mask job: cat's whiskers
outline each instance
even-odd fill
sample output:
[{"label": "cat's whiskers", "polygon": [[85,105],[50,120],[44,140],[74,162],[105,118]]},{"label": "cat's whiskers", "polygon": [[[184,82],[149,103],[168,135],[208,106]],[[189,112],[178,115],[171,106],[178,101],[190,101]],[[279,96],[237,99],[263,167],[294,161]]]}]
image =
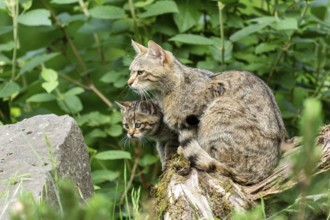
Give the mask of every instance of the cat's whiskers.
[{"label": "cat's whiskers", "polygon": [[141,88],[140,91],[141,96],[141,100],[147,100],[146,93],[145,89],[143,88]]},{"label": "cat's whiskers", "polygon": [[144,136],[144,140],[147,144],[151,145],[154,144],[154,140],[153,142],[148,136]]},{"label": "cat's whiskers", "polygon": [[140,95],[140,99],[145,100],[147,100],[152,99],[152,95],[149,93],[149,89],[147,88],[138,88],[136,92]]},{"label": "cat's whiskers", "polygon": [[128,136],[126,134],[121,140],[121,142],[124,142],[123,145],[126,149],[127,145],[128,142],[128,148],[132,147],[131,146],[131,143],[130,138],[126,137]]},{"label": "cat's whiskers", "polygon": [[127,99],[130,94],[137,94],[131,90],[127,84],[120,93],[120,96],[124,95],[125,97],[125,101]]}]

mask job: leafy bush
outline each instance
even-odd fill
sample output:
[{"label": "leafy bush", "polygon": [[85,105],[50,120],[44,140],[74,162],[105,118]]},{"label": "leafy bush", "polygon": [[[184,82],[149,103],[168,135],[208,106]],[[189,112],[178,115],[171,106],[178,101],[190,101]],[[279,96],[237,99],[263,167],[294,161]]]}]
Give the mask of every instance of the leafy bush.
[{"label": "leafy bush", "polygon": [[[329,119],[330,28],[329,1],[325,0],[304,1],[300,0],[249,1],[249,0],[198,1],[182,0],[157,1],[89,0],[5,0],[0,2],[0,123],[11,123],[33,115],[50,113],[61,114],[69,114],[76,119],[83,132],[90,154],[94,183],[98,193],[117,199],[116,210],[122,209],[126,192],[125,187],[142,186],[142,199],[148,197],[148,192],[157,179],[160,167],[155,152],[153,143],[133,144],[123,139],[124,134],[121,126],[119,109],[113,105],[113,100],[124,100],[141,98],[127,89],[128,67],[135,54],[130,45],[131,38],[145,45],[150,38],[172,52],[185,64],[218,72],[230,69],[238,69],[252,71],[266,81],[274,91],[290,136],[297,135],[304,100],[308,97],[314,97],[322,102],[325,121]],[[127,167],[127,179],[122,170]]]}]

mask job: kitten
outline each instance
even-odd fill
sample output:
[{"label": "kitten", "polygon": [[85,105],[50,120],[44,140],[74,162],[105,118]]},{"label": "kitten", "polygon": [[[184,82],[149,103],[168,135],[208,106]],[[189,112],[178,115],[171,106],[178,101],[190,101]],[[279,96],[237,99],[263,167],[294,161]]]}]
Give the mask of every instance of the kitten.
[{"label": "kitten", "polygon": [[122,102],[116,101],[115,103],[121,108],[123,128],[127,130],[127,134],[128,138],[136,138],[141,139],[144,137],[150,138],[152,140],[157,142],[157,150],[159,154],[163,170],[168,159],[176,152],[179,145],[178,139],[178,135],[166,125],[163,121],[163,115],[160,109],[155,101],[148,100],[150,101],[128,101]]},{"label": "kitten", "polygon": [[180,146],[177,151],[188,159],[193,167],[206,171],[214,170],[226,175],[231,176],[234,181],[244,184],[250,184],[258,182],[267,177],[279,161],[281,142],[287,139],[287,133],[274,97],[270,89],[262,80],[250,73],[242,71],[227,71],[220,74],[214,74],[208,71],[187,67],[180,63],[170,52],[163,49],[153,41],[149,41],[147,48],[133,41],[131,42],[137,54],[130,66],[130,77],[127,84],[138,93],[146,91],[153,91],[164,114],[164,122],[172,129],[176,130],[179,134]]}]

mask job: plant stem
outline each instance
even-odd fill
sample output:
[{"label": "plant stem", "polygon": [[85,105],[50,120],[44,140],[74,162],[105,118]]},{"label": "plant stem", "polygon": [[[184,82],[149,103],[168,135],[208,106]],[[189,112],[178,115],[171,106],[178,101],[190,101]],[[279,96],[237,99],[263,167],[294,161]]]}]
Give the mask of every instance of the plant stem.
[{"label": "plant stem", "polygon": [[290,46],[290,41],[283,45],[283,46],[278,54],[274,63],[271,69],[270,74],[268,78],[267,83],[271,83],[270,82],[275,71],[281,59],[284,54],[285,50],[286,52]]},{"label": "plant stem", "polygon": [[99,90],[98,89],[92,82],[88,87],[88,88],[96,94],[109,108],[112,108],[112,104],[109,100],[109,99],[106,98],[103,93]]},{"label": "plant stem", "polygon": [[309,181],[304,181],[300,184],[302,185],[301,188],[301,197],[300,195],[301,199],[299,205],[297,217],[297,220],[304,220],[305,218],[305,214],[306,204],[307,200],[306,202],[307,191],[310,184],[309,185]]},{"label": "plant stem", "polygon": [[57,17],[53,10],[43,1],[45,0],[40,0],[41,2],[51,13],[52,18],[55,20],[57,26],[59,27],[70,46],[76,58],[80,65],[83,70],[83,74],[79,75],[83,77],[87,76],[87,82],[88,86],[82,84],[75,80],[71,79],[70,77],[64,76],[64,74],[60,75],[64,78],[68,79],[70,78],[71,82],[83,87],[84,88],[88,88],[96,94],[105,104],[111,108],[112,108],[112,105],[110,101],[106,98],[102,92],[97,89],[93,83],[90,73],[89,73],[86,65],[79,53],[75,45],[63,26],[61,22]]},{"label": "plant stem", "polygon": [[9,0],[11,1],[6,1],[8,9],[10,10],[13,24],[13,38],[14,44],[12,60],[12,69],[11,80],[15,80],[16,72],[16,68],[17,50],[19,49],[18,30],[18,22],[17,20],[19,12],[19,1],[13,0]]},{"label": "plant stem", "polygon": [[140,36],[138,28],[138,18],[136,17],[134,4],[133,0],[128,0],[129,7],[131,15],[133,19],[134,28],[134,32],[136,35],[134,36],[138,38],[136,40],[140,42],[143,40],[139,38],[141,37]]},{"label": "plant stem", "polygon": [[120,200],[120,204],[122,204],[127,195],[128,191],[129,190],[131,186],[135,176],[136,176],[136,170],[139,162],[141,158],[141,147],[140,142],[137,147],[135,149],[135,158],[132,170],[131,171],[131,175],[124,192],[123,193]]},{"label": "plant stem", "polygon": [[135,158],[133,167],[131,173],[131,175],[126,188],[125,189],[125,190],[122,195],[120,200],[120,204],[122,204],[124,200],[127,195],[128,191],[130,188],[132,184],[133,180],[134,179],[137,166],[140,159],[141,158]]},{"label": "plant stem", "polygon": [[65,38],[69,44],[71,49],[73,52],[78,62],[83,70],[83,74],[82,75],[84,76],[88,74],[88,70],[86,65],[80,55],[77,49],[72,40],[69,36],[60,20],[59,20],[54,12],[44,1],[45,0],[40,0],[43,5],[50,11],[52,17],[55,21],[56,24],[62,32]]},{"label": "plant stem", "polygon": [[62,78],[74,84],[87,90],[89,90],[91,89],[87,86],[72,78],[60,72],[58,72],[58,75]]},{"label": "plant stem", "polygon": [[[100,59],[102,64],[105,65],[105,62],[104,53],[100,43],[99,37],[97,33],[93,33],[93,37],[97,48],[98,53],[100,57]],[[79,4],[82,10],[86,17],[90,17],[90,12],[89,14],[88,8],[86,4],[83,0],[79,0]]]},{"label": "plant stem", "polygon": [[298,21],[298,27],[300,25],[304,18],[304,17],[306,14],[309,7],[309,3],[308,0],[305,1],[306,5],[303,10]]},{"label": "plant stem", "polygon": [[222,14],[223,8],[226,6],[219,1],[218,3],[219,17],[220,32],[221,42],[221,60],[222,68],[224,71],[225,59],[225,52],[224,37],[223,18]]},{"label": "plant stem", "polygon": [[83,84],[76,80],[62,73],[58,72],[58,74],[61,78],[65,79],[70,82],[87,90],[90,90],[96,94],[109,108],[112,108],[112,104],[109,99],[106,98],[102,92],[97,89],[93,83],[89,85],[88,86]]}]

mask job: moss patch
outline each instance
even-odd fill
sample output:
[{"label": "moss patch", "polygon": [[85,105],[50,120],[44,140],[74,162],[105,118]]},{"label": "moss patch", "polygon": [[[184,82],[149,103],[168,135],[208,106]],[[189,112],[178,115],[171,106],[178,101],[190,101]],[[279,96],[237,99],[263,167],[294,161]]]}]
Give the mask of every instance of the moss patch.
[{"label": "moss patch", "polygon": [[[160,175],[160,180],[159,182],[155,187],[152,193],[152,194],[156,199],[156,204],[157,216],[162,216],[164,212],[166,212],[168,205],[169,198],[167,189],[170,182],[172,178],[173,174],[177,173],[180,175],[188,175],[190,171],[190,165],[188,160],[177,154],[174,154],[171,158],[166,164],[165,169],[161,176]],[[185,179],[183,176],[183,180]]]},{"label": "moss patch", "polygon": [[[215,216],[222,219],[222,218],[226,218],[230,213],[232,211],[232,207],[231,207],[229,202],[222,193],[221,193],[215,188],[210,184],[208,182],[210,179],[218,185],[226,191],[224,192],[233,193],[233,187],[232,182],[225,177],[224,177],[220,175],[215,175],[204,173],[200,173],[199,177],[199,181],[200,185],[204,192],[206,192],[208,195],[209,200],[212,211],[214,215]],[[221,180],[218,179],[221,178],[225,178]]]}]

